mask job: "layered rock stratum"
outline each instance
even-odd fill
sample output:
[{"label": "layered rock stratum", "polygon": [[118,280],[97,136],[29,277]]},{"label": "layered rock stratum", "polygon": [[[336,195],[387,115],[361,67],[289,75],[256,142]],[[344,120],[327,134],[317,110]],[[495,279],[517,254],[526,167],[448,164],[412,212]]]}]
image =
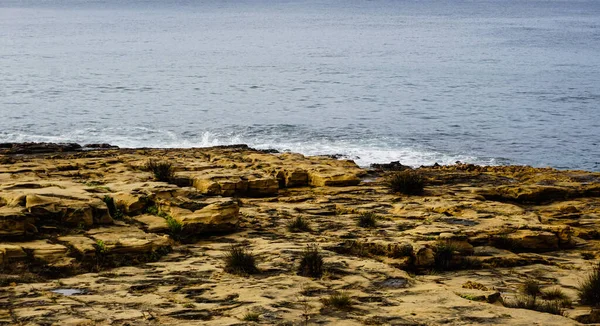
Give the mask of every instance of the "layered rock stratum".
[{"label": "layered rock stratum", "polygon": [[[600,244],[600,173],[519,166],[487,167],[462,164],[418,168],[426,184],[424,193],[410,196],[390,192],[384,181],[389,171],[361,169],[352,161],[255,150],[242,146],[189,149],[117,149],[108,145],[79,146],[3,144],[0,148],[0,325],[314,325],[476,325],[568,325],[593,320],[595,311],[578,301],[577,288],[597,264]],[[568,297],[561,300],[561,315],[516,308],[507,303],[518,299],[526,282],[536,282],[544,290],[560,290]],[[249,275],[226,273],[224,258],[233,246],[241,246],[255,256],[259,272]],[[324,258],[322,277],[299,276],[298,265],[306,246],[317,247]],[[167,182],[157,181],[145,167],[149,159],[172,163],[176,175]],[[327,304],[331,294],[346,294],[352,303],[343,309]],[[289,224],[299,216],[309,223],[310,231],[290,230]],[[366,214],[377,220],[374,227],[359,227],[357,221]],[[390,168],[407,169],[403,165],[391,164]]]}]

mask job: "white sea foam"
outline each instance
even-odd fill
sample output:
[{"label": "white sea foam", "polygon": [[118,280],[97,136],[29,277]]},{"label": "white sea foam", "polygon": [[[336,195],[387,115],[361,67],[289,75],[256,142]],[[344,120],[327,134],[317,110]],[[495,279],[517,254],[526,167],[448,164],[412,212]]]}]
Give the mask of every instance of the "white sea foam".
[{"label": "white sea foam", "polygon": [[485,159],[470,155],[445,153],[416,146],[393,147],[385,143],[368,142],[330,141],[319,140],[313,141],[308,140],[304,141],[278,142],[276,137],[245,136],[240,134],[226,135],[217,134],[209,131],[202,132],[199,136],[191,138],[185,138],[172,131],[151,129],[143,127],[136,127],[126,131],[117,128],[95,129],[80,129],[57,135],[40,135],[8,133],[0,134],[2,141],[9,142],[74,142],[82,144],[95,143],[107,143],[124,148],[138,148],[142,147],[155,148],[198,148],[224,145],[245,144],[258,149],[275,149],[282,152],[295,152],[310,156],[317,155],[338,155],[342,158],[355,161],[358,165],[366,167],[373,163],[388,163],[392,161],[399,161],[403,164],[412,166],[429,165],[436,163],[444,165],[453,164],[457,161],[486,165],[498,165],[497,159]]}]

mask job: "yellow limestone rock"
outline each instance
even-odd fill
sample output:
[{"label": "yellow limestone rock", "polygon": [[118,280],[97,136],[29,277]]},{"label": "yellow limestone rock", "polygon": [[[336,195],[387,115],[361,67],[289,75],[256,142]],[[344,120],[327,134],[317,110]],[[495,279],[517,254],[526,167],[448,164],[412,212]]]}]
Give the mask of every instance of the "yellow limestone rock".
[{"label": "yellow limestone rock", "polygon": [[26,212],[24,208],[12,207],[0,207],[0,238],[5,237],[9,237],[24,236],[28,231],[35,232],[35,228],[33,225],[33,218],[26,215]]},{"label": "yellow limestone rock", "polygon": [[195,211],[179,207],[169,207],[169,214],[183,226],[183,232],[187,234],[192,234],[212,232],[219,232],[230,231],[236,228],[238,223],[239,207],[237,202],[231,198],[213,198],[208,200],[205,204],[209,204]]}]

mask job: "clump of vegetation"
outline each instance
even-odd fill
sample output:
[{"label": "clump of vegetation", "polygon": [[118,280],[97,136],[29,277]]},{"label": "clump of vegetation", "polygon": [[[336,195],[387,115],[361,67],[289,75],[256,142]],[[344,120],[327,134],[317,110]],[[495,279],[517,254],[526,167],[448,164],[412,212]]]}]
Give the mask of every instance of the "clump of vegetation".
[{"label": "clump of vegetation", "polygon": [[464,293],[459,293],[458,296],[465,299],[473,301],[486,301],[485,296],[481,295],[477,295]]},{"label": "clump of vegetation", "polygon": [[115,219],[121,219],[125,216],[124,215],[122,211],[116,204],[113,198],[107,195],[103,197],[103,200],[106,204],[109,211],[109,214]]},{"label": "clump of vegetation", "polygon": [[436,270],[447,270],[451,269],[454,257],[459,248],[453,241],[437,241],[435,248],[435,266]]},{"label": "clump of vegetation", "polygon": [[510,250],[517,250],[520,248],[519,247],[515,240],[511,238],[506,234],[501,234],[496,236],[495,236],[491,239],[492,245],[496,247],[496,248]]},{"label": "clump of vegetation", "polygon": [[290,222],[287,226],[289,231],[292,232],[310,232],[311,230],[310,226],[307,220],[300,216],[298,216]]},{"label": "clump of vegetation", "polygon": [[392,192],[405,194],[408,195],[418,195],[422,194],[424,190],[424,185],[425,183],[421,173],[410,170],[405,170],[407,171],[396,172],[389,175],[386,181],[387,186],[391,189]]},{"label": "clump of vegetation", "polygon": [[508,301],[504,299],[504,306],[511,308],[518,308],[531,310],[553,314],[558,315],[564,315],[565,312],[559,301],[540,301],[530,296],[519,296],[513,300]]},{"label": "clump of vegetation", "polygon": [[174,168],[172,163],[164,161],[158,161],[150,159],[145,165],[145,169],[153,173],[155,179],[159,181],[169,182],[173,179],[174,175]]},{"label": "clump of vegetation", "polygon": [[595,254],[592,252],[582,252],[581,255],[584,260],[591,260],[595,258]]},{"label": "clump of vegetation", "polygon": [[104,241],[100,240],[96,240],[96,242],[94,245],[97,254],[104,254],[108,253],[108,249],[105,244]]},{"label": "clump of vegetation", "polygon": [[545,300],[552,301],[556,301],[560,302],[561,306],[567,308],[572,306],[572,300],[562,289],[558,288],[551,288],[553,289],[548,289],[541,291],[541,298]]},{"label": "clump of vegetation", "polygon": [[474,257],[466,256],[462,245],[460,241],[452,240],[438,240],[433,249],[435,253],[434,256],[434,269],[437,271],[442,271],[462,269],[477,269],[482,267],[482,262]]},{"label": "clump of vegetation", "polygon": [[532,297],[534,301],[535,301],[538,296],[542,294],[541,289],[541,287],[538,281],[531,279],[527,279],[529,280],[526,280],[522,287],[522,292],[527,296]]},{"label": "clump of vegetation", "polygon": [[395,249],[392,256],[393,258],[404,257],[409,257],[413,255],[413,253],[414,249],[412,245],[408,243],[404,243],[395,248]]},{"label": "clump of vegetation", "polygon": [[578,289],[578,293],[581,303],[597,307],[600,306],[600,262],[594,268],[592,272],[581,282]]},{"label": "clump of vegetation", "polygon": [[167,225],[169,229],[169,233],[174,239],[178,240],[180,239],[182,234],[183,228],[182,224],[171,216],[170,215],[166,215],[165,220],[166,218]]},{"label": "clump of vegetation", "polygon": [[146,208],[146,213],[152,215],[158,215],[159,213],[158,207],[154,205],[153,205]]},{"label": "clump of vegetation", "polygon": [[302,253],[300,263],[298,269],[298,274],[302,276],[318,278],[322,276],[323,272],[323,257],[320,252],[318,246],[314,245],[308,245]]},{"label": "clump of vegetation", "polygon": [[377,223],[378,215],[374,213],[370,212],[364,212],[359,215],[357,225],[364,228],[373,228],[375,227]]},{"label": "clump of vegetation", "polygon": [[578,322],[585,324],[596,324],[600,323],[600,309],[594,308],[592,308],[589,314],[585,315],[582,315],[575,318]]},{"label": "clump of vegetation", "polygon": [[544,291],[543,292],[538,281],[529,279],[521,286],[521,294],[512,300],[503,300],[504,306],[511,308],[519,308],[532,310],[559,315],[564,315],[565,313],[564,308],[570,306],[570,300],[566,294],[561,290],[556,288]]},{"label": "clump of vegetation", "polygon": [[256,266],[256,262],[254,256],[250,253],[246,251],[243,247],[237,246],[231,246],[228,251],[224,258],[225,262],[225,271],[233,274],[242,275],[251,274],[255,274],[259,272],[258,268]]},{"label": "clump of vegetation", "polygon": [[332,294],[331,294],[329,298],[323,299],[322,301],[326,306],[330,306],[337,309],[342,310],[351,310],[352,308],[352,300],[350,296],[346,293],[344,292],[337,292]]},{"label": "clump of vegetation", "polygon": [[254,322],[258,322],[259,320],[260,314],[255,312],[249,312],[245,314],[243,318],[244,321]]}]

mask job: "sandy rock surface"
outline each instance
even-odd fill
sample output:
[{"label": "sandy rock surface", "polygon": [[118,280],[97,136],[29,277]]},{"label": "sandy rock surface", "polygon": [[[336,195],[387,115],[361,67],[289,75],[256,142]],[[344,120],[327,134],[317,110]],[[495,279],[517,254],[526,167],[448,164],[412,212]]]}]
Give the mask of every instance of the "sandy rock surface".
[{"label": "sandy rock surface", "polygon": [[[581,171],[562,171],[524,167],[482,167],[464,164],[419,168],[426,184],[423,194],[409,196],[390,192],[384,181],[387,172],[362,170],[352,162],[325,157],[310,157],[289,153],[266,153],[241,146],[200,149],[116,149],[108,147],[91,150],[73,146],[36,145],[30,152],[25,145],[11,144],[0,155],[0,325],[307,325],[320,324],[343,325],[570,325],[586,319],[592,308],[578,303],[577,286],[598,262],[600,243],[600,174]],[[561,303],[562,315],[505,307],[521,296],[520,290],[527,281],[537,281],[543,290],[560,289],[569,297]],[[233,246],[241,246],[256,257],[258,272],[248,275],[227,273],[224,258]],[[319,277],[302,277],[297,271],[304,251],[315,244],[323,258],[323,274]],[[158,181],[144,167],[150,159],[172,163],[176,174],[167,182]],[[350,298],[350,305],[336,307],[327,300],[340,293]],[[291,229],[289,225],[299,216],[308,223],[308,230]],[[364,228],[357,222],[370,213],[376,225]]]}]

